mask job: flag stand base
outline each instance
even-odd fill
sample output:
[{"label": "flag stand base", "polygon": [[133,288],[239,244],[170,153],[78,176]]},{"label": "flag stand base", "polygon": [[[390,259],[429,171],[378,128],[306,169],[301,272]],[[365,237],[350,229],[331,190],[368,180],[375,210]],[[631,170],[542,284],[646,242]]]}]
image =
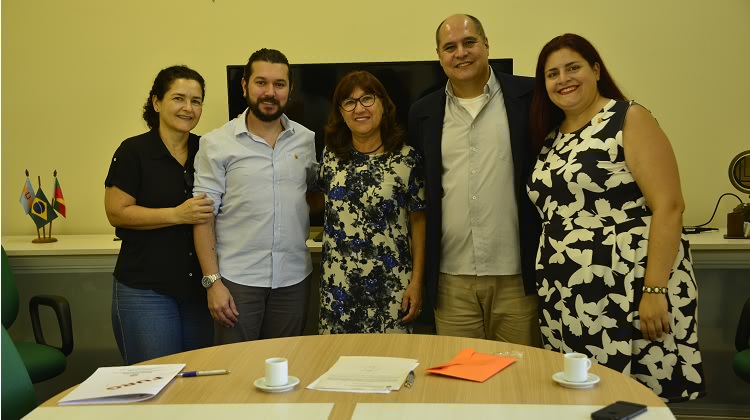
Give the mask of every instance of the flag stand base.
[{"label": "flag stand base", "polygon": [[58,240],[57,238],[51,237],[43,237],[41,238],[36,238],[32,240],[32,243],[48,243],[57,242]]}]

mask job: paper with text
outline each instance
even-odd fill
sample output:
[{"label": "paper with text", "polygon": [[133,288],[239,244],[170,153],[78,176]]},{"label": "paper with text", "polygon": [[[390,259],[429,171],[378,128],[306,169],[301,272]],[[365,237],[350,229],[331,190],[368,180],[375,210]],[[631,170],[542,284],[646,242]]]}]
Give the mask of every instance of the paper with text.
[{"label": "paper with text", "polygon": [[61,405],[86,404],[110,404],[136,402],[152,398],[158,394],[185,366],[185,364],[164,364],[160,365],[149,365],[110,367],[99,368],[91,376],[58,402]]},{"label": "paper with text", "polygon": [[341,356],[331,368],[306,388],[310,389],[345,392],[366,393],[386,393],[400,389],[410,371],[414,370],[419,364],[417,360],[413,359],[385,357],[351,356]]}]

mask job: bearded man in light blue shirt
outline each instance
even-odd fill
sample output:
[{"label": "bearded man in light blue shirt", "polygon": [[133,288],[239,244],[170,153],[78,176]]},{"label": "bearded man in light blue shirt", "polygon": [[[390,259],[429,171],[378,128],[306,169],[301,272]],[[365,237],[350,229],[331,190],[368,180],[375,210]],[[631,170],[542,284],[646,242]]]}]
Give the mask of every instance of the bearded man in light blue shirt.
[{"label": "bearded man in light blue shirt", "polygon": [[288,118],[284,113],[292,86],[291,70],[287,58],[278,50],[262,49],[250,56],[243,75],[242,86],[249,107],[241,116],[203,136],[195,162],[194,195],[205,194],[214,201],[214,218],[207,223],[194,226],[194,238],[196,250],[204,276],[201,283],[207,288],[209,309],[216,324],[216,343],[221,344],[260,339],[301,335],[304,328],[309,287],[304,280],[312,270],[311,257],[305,243],[309,229],[309,207],[306,200],[307,187],[314,181],[317,165],[313,132]]}]

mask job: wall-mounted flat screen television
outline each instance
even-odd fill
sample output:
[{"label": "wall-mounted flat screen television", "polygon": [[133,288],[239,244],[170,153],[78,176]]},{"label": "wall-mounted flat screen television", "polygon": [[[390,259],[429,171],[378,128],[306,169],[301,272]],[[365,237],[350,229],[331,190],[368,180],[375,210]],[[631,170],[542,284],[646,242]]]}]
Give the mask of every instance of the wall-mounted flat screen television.
[{"label": "wall-mounted flat screen television", "polygon": [[[324,142],[323,128],[331,107],[330,100],[337,83],[347,72],[354,70],[366,70],[376,76],[383,84],[396,107],[399,121],[407,129],[408,112],[410,105],[425,95],[445,86],[447,79],[438,61],[414,61],[410,62],[333,63],[319,64],[292,64],[293,82],[293,89],[286,113],[289,118],[302,124],[316,133],[316,148],[319,156],[322,151]],[[228,119],[234,118],[246,109],[246,101],[242,93],[241,80],[245,65],[227,65],[228,100]],[[513,74],[513,61],[509,58],[488,60],[493,67],[507,74]]]}]

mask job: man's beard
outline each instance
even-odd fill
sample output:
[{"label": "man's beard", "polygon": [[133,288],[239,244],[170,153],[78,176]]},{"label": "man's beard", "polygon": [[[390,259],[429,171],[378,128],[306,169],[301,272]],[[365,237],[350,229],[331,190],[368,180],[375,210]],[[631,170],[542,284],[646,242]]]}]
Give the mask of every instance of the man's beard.
[{"label": "man's beard", "polygon": [[[246,96],[248,107],[255,117],[264,122],[269,122],[277,120],[284,113],[286,108],[286,104],[282,105],[276,99],[270,98],[261,98],[255,102],[252,101],[249,96]],[[272,114],[267,114],[263,112],[260,108],[261,102],[271,103],[277,106],[278,110]]]}]

